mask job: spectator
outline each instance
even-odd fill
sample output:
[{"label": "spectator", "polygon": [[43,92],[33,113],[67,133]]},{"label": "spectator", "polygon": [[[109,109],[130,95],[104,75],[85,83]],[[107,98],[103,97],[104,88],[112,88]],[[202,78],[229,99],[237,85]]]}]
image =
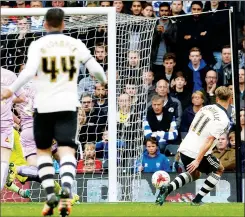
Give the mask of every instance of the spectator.
[{"label": "spectator", "polygon": [[181,104],[178,99],[175,98],[170,96],[169,93],[169,83],[165,80],[159,80],[156,85],[156,93],[163,98],[164,102],[164,115],[166,115],[168,116],[170,121],[172,120],[173,116],[175,116],[178,129],[180,126],[182,114],[182,109]]},{"label": "spectator", "polygon": [[99,3],[101,8],[102,7],[111,7],[112,6],[112,2],[110,1],[101,1]]},{"label": "spectator", "polygon": [[116,12],[119,13],[124,13],[124,2],[122,1],[113,1],[113,6],[116,7]]},{"label": "spectator", "polygon": [[181,133],[187,133],[189,131],[189,127],[190,127],[192,122],[194,118],[196,113],[203,107],[204,103],[204,96],[202,92],[201,91],[197,91],[192,94],[192,104],[194,105],[187,107],[183,113],[181,125],[180,129]]},{"label": "spectator", "polygon": [[[103,133],[102,140],[96,143],[96,151],[97,155],[99,158],[108,159],[108,132],[106,129]],[[117,140],[117,149],[124,147],[124,142],[120,140]]]},{"label": "spectator", "polygon": [[154,77],[154,73],[151,71],[144,71],[143,74],[143,78],[144,90],[147,91],[148,95],[147,96],[147,104],[151,103],[151,100],[152,96],[156,94],[155,89],[155,85],[153,83]]},{"label": "spectator", "polygon": [[154,136],[157,139],[161,153],[164,153],[165,149],[167,145],[170,140],[176,140],[178,135],[175,118],[171,113],[166,113],[166,112],[163,106],[163,99],[162,97],[158,95],[154,95],[151,100],[152,104],[152,107],[148,108],[146,117],[144,119],[144,136],[147,138]]},{"label": "spectator", "polygon": [[163,18],[165,17],[169,17],[170,15],[170,7],[168,3],[164,2],[160,4],[159,8],[159,12],[161,19],[157,20],[156,24],[156,28],[154,32],[153,38],[152,49],[151,57],[152,63],[152,69],[156,77],[157,77],[159,73],[161,74],[163,70],[163,59],[164,55],[168,52],[173,52],[175,51],[175,47],[177,34],[177,26],[169,19]]},{"label": "spectator", "polygon": [[8,34],[13,33],[17,31],[17,26],[12,22],[11,21],[8,17],[1,16],[1,34]]},{"label": "spectator", "polygon": [[240,70],[239,68],[239,81],[240,97],[240,108],[245,108],[245,68],[241,68]]},{"label": "spectator", "polygon": [[181,61],[177,63],[183,66],[184,66],[188,60],[188,58],[187,60],[189,50],[194,47],[198,47],[202,52],[203,54],[203,58],[207,61],[208,65],[211,65],[215,63],[210,47],[208,46],[209,24],[207,23],[207,19],[205,19],[205,16],[201,16],[200,14],[202,11],[203,5],[201,1],[192,1],[191,6],[191,10],[192,16],[187,16],[184,21],[183,21],[179,27],[178,32],[178,54],[182,55],[179,59]]},{"label": "spectator", "polygon": [[241,132],[241,140],[244,141],[245,141],[245,109],[241,109],[240,112],[240,118]]},{"label": "spectator", "polygon": [[95,57],[97,62],[100,63],[100,64],[103,68],[105,72],[106,71],[108,66],[107,65],[107,46],[102,42],[100,42],[96,44],[94,52]]},{"label": "spectator", "polygon": [[214,71],[214,70],[210,70],[206,73],[205,82],[205,87],[203,91],[205,98],[205,104],[207,105],[211,105],[216,103],[215,91],[216,89],[218,80],[217,79],[217,72]]},{"label": "spectator", "polygon": [[225,171],[235,171],[236,164],[235,155],[235,149],[232,149],[228,147],[228,143],[229,143],[228,139],[227,134],[224,134],[220,136],[218,140],[219,141],[217,145],[216,146],[217,149],[213,151],[213,155],[219,160],[224,167]]},{"label": "spectator", "polygon": [[78,96],[80,100],[81,95],[86,92],[87,93],[88,93],[92,95],[94,94],[96,81],[94,77],[95,76],[93,76],[89,74],[89,76],[84,78],[79,81],[78,88]]},{"label": "spectator", "polygon": [[117,122],[123,124],[127,123],[130,117],[131,107],[131,99],[130,95],[126,94],[121,94],[118,99],[118,105],[119,109],[117,113]]},{"label": "spectator", "polygon": [[130,69],[138,69],[140,65],[140,55],[138,51],[133,50],[129,50],[128,52],[127,63],[127,67]]},{"label": "spectator", "polygon": [[94,97],[95,95],[95,103],[94,107],[97,108],[101,109],[106,115],[108,112],[108,102],[106,86],[99,83],[96,83],[95,88]]},{"label": "spectator", "polygon": [[163,62],[164,70],[162,74],[156,80],[157,81],[161,79],[167,80],[169,83],[170,85],[175,76],[175,69],[174,69],[176,65],[176,57],[174,53],[166,53],[163,58]]},{"label": "spectator", "polygon": [[176,16],[185,14],[185,12],[183,10],[183,1],[172,1],[171,8],[171,14],[172,16]]},{"label": "spectator", "polygon": [[16,0],[16,7],[19,8],[29,8],[30,6],[30,5],[25,3],[25,0]]},{"label": "spectator", "polygon": [[86,113],[84,109],[83,108],[79,108],[78,111],[78,116],[79,128],[79,132],[81,128],[86,122]]},{"label": "spectator", "polygon": [[[43,28],[44,16],[31,16],[30,21],[31,19],[31,25],[30,27],[32,31],[41,31]],[[39,1],[33,0],[35,1],[31,1],[30,6],[32,8],[42,8],[42,3],[43,2]]]},{"label": "spectator", "polygon": [[245,37],[244,37],[241,44],[242,44],[242,48],[240,49],[238,53],[239,63],[239,68],[244,68],[245,66]]},{"label": "spectator", "polygon": [[136,79],[132,78],[134,79],[128,79],[126,82],[125,89],[125,93],[129,95],[131,99],[130,98],[131,103],[131,107],[132,105],[136,106],[140,104],[139,100],[137,96],[138,92],[138,88],[136,84]]},{"label": "spectator", "polygon": [[140,16],[141,14],[142,9],[142,5],[141,1],[132,1],[131,10],[132,15],[136,16]]},{"label": "spectator", "polygon": [[186,171],[185,170],[183,163],[182,163],[180,158],[180,154],[178,151],[177,154],[175,156],[175,161],[173,163],[172,168],[172,172],[177,172],[179,174]]},{"label": "spectator", "polygon": [[228,136],[229,138],[229,140],[230,148],[235,149],[235,131],[231,131],[233,132],[230,132]]},{"label": "spectator", "polygon": [[214,13],[209,13],[207,16],[209,26],[209,30],[208,34],[209,40],[208,44],[213,53],[213,55],[216,61],[216,63],[213,68],[217,70],[221,67],[222,58],[221,55],[221,51],[223,46],[230,43],[229,24],[229,11],[227,10],[223,10],[226,8],[223,2],[222,1],[218,1],[214,0],[216,1],[206,1],[204,9],[205,12],[208,11],[216,12]]},{"label": "spectator", "polygon": [[102,169],[102,162],[98,159],[96,159],[95,145],[92,143],[89,143],[85,144],[84,156],[84,160],[80,160],[77,165],[77,173],[100,173]]},{"label": "spectator", "polygon": [[81,103],[84,110],[86,114],[86,123],[81,127],[79,140],[82,144],[83,145],[87,142],[95,142],[101,140],[103,131],[105,129],[107,120],[107,116],[104,112],[97,108],[94,108],[94,103],[90,94],[85,93],[81,98]]},{"label": "spectator", "polygon": [[143,172],[149,173],[153,173],[157,171],[162,170],[167,172],[171,172],[170,165],[168,158],[163,154],[161,154],[158,148],[158,144],[155,138],[150,138],[146,140],[146,148],[144,152],[143,153],[142,162],[140,166],[138,167],[138,171]]},{"label": "spectator", "polygon": [[183,111],[189,106],[191,105],[191,95],[190,91],[186,88],[187,83],[186,78],[183,73],[184,72],[178,71],[180,72],[177,72],[173,81],[173,88],[171,88],[171,93],[169,94],[173,97],[174,97],[180,101],[182,108]]},{"label": "spectator", "polygon": [[65,7],[65,1],[61,0],[58,1],[52,0],[52,7]]},{"label": "spectator", "polygon": [[87,7],[97,7],[96,3],[92,2],[88,2],[87,5]]},{"label": "spectator", "polygon": [[232,77],[231,60],[231,49],[229,45],[227,45],[223,47],[222,52],[222,60],[221,67],[217,70],[218,72],[218,86],[224,86],[232,84]]},{"label": "spectator", "polygon": [[208,72],[209,68],[206,63],[202,58],[201,52],[199,48],[195,47],[194,47],[190,50],[189,55],[189,59],[190,61],[186,70],[185,71],[187,79],[187,85],[189,90],[193,92],[201,90],[203,90],[203,89],[205,82],[206,73]]},{"label": "spectator", "polygon": [[142,5],[144,6],[143,7],[141,12],[144,17],[154,17],[153,7],[151,3],[146,3]]}]

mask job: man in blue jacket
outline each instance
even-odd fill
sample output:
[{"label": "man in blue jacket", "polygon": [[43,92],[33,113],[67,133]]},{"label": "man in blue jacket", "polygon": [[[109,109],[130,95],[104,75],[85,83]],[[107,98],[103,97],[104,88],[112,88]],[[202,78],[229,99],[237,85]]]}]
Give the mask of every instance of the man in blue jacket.
[{"label": "man in blue jacket", "polygon": [[161,154],[158,148],[158,146],[156,138],[152,137],[146,140],[146,148],[144,152],[143,153],[142,161],[138,167],[138,171],[150,173],[153,173],[157,171],[162,170],[167,172],[171,172],[169,160],[164,154]]}]

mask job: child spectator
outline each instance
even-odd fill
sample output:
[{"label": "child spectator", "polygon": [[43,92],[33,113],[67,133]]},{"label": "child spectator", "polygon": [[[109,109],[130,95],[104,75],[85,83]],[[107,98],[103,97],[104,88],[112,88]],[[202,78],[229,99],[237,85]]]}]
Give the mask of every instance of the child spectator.
[{"label": "child spectator", "polygon": [[171,172],[170,165],[168,158],[163,154],[161,154],[159,149],[158,148],[158,144],[156,138],[150,137],[152,138],[147,139],[146,142],[146,148],[143,153],[142,164],[138,167],[138,171],[143,172],[149,173],[153,173],[157,171],[162,170],[167,172]]},{"label": "child spectator", "polygon": [[229,143],[231,148],[234,149],[235,149],[235,132],[233,131],[229,133]]},{"label": "child spectator", "polygon": [[[99,158],[108,159],[108,132],[106,129],[103,133],[102,140],[96,143],[96,151],[97,155]],[[120,140],[117,140],[117,148],[122,148],[124,146],[124,142]]]},{"label": "child spectator", "polygon": [[86,143],[88,144],[85,144],[84,156],[84,160],[80,160],[77,165],[77,173],[84,173],[88,172],[92,173],[101,172],[102,167],[102,163],[100,160],[96,159],[95,144],[91,143]]},{"label": "child spectator", "polygon": [[227,134],[222,134],[224,135],[221,135],[218,141],[219,141],[217,145],[216,146],[217,149],[213,151],[213,155],[218,159],[219,159],[221,163],[224,167],[225,171],[234,171],[236,166],[235,151],[235,149],[232,149],[228,147],[228,139]]},{"label": "child spectator", "polygon": [[178,72],[177,72],[173,81],[173,85],[174,85],[172,89],[171,90],[170,96],[177,98],[181,103],[183,111],[189,106],[191,105],[191,94],[187,89],[186,87],[187,83],[186,78],[182,72],[180,71]]},{"label": "child spectator", "polygon": [[144,6],[143,7],[141,12],[144,17],[154,17],[153,7],[151,3],[146,3],[142,5]]}]

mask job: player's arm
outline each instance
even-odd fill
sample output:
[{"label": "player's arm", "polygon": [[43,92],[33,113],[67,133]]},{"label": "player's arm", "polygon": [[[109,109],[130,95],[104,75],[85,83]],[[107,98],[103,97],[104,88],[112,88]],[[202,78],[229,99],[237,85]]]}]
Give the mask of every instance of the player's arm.
[{"label": "player's arm", "polygon": [[90,74],[96,78],[100,83],[105,84],[107,79],[103,68],[102,67],[95,59],[90,53],[90,52],[86,46],[85,45],[85,44],[80,41],[77,42],[79,43],[78,46],[79,46],[77,55],[80,59],[80,60],[85,66],[88,70]]},{"label": "player's arm", "polygon": [[28,50],[28,59],[25,67],[18,77],[14,83],[9,86],[9,90],[13,93],[12,94],[18,91],[21,87],[32,79],[35,75],[38,69],[40,62],[40,52],[35,41],[33,42],[32,42]]}]

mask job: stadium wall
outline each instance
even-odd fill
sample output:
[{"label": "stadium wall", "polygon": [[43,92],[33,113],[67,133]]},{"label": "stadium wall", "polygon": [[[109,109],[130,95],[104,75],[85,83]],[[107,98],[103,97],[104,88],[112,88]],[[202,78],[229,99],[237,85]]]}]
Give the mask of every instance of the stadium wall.
[{"label": "stadium wall", "polygon": [[[78,194],[81,202],[108,202],[108,174],[77,174],[76,180],[73,191]],[[237,201],[236,184],[236,173],[225,173],[222,177],[220,181],[214,190],[203,199],[204,202],[211,202],[228,203]],[[175,193],[170,194],[167,199],[168,201],[175,202],[189,202],[194,196],[198,192],[207,176],[206,175],[202,175],[201,179],[193,183],[187,185],[182,188]],[[136,199],[135,197],[134,200],[136,202],[154,202],[158,191],[152,186],[151,181],[152,173],[143,173],[141,180],[141,189]],[[32,195],[32,201],[34,202],[43,201],[45,197],[43,190],[40,190],[40,185],[34,181],[31,185],[33,194]],[[122,188],[120,188],[120,183],[118,183],[118,187],[119,199],[122,192]],[[177,174],[174,173],[170,174],[172,180]],[[245,183],[245,178],[243,178],[243,183]]]}]

